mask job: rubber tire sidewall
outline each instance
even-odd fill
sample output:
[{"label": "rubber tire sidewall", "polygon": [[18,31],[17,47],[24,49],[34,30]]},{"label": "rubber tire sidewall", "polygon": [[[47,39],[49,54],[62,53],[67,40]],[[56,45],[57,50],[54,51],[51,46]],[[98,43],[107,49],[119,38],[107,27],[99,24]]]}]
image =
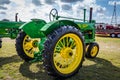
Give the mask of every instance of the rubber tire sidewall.
[{"label": "rubber tire sidewall", "polygon": [[18,35],[16,39],[16,46],[15,44],[17,53],[24,61],[28,62],[34,59],[35,58],[32,58],[26,55],[26,53],[24,51],[23,46],[23,42],[26,35],[26,33],[21,31]]},{"label": "rubber tire sidewall", "polygon": [[[68,26],[63,26],[65,27],[60,27],[60,28],[56,30],[52,33],[49,35],[48,34],[49,42],[52,44],[47,45],[46,44],[47,48],[45,46],[45,54],[48,54],[49,58],[47,57],[48,58],[48,62],[47,62],[50,66],[48,67],[52,66],[50,70],[51,72],[52,70],[52,75],[56,77],[56,76],[59,77],[66,78],[71,76],[77,73],[80,68],[82,65],[84,59],[83,58],[84,58],[84,54],[85,50],[84,43],[82,36],[82,35],[79,30],[74,27]],[[55,68],[53,58],[54,49],[56,45],[56,44],[60,38],[66,34],[68,34],[69,33],[74,33],[75,34],[81,39],[83,47],[83,53],[82,59],[79,65],[76,69],[76,70],[69,74],[63,74],[56,70],[56,66]],[[49,37],[52,35],[54,35],[54,38]],[[49,49],[48,47],[49,45]],[[76,31],[73,31],[74,30]],[[44,58],[45,60],[45,57]]]},{"label": "rubber tire sidewall", "polygon": [[[99,45],[95,42],[91,43],[88,45],[88,48],[85,55],[87,58],[94,58],[98,55],[99,49]],[[98,50],[95,56],[92,56],[91,54],[91,50],[92,50],[95,45],[98,49]]]}]

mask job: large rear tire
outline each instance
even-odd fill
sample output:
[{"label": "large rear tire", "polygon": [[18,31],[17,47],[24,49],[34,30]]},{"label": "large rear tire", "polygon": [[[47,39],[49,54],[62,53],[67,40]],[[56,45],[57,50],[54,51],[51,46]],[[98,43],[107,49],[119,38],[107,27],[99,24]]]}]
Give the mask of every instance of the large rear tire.
[{"label": "large rear tire", "polygon": [[27,62],[34,59],[34,52],[38,52],[39,50],[36,44],[39,40],[37,39],[31,39],[28,35],[27,36],[25,32],[20,32],[17,37],[16,40],[16,50],[18,54],[21,58]]},{"label": "large rear tire", "polygon": [[53,76],[58,77],[66,78],[71,76],[77,73],[80,68],[82,65],[84,59],[84,55],[85,49],[82,35],[80,31],[74,27],[70,26],[64,26],[62,27],[61,27],[56,30],[54,30],[54,32],[48,35],[48,37],[45,43],[45,48],[43,55],[43,64],[48,73],[49,74]]}]

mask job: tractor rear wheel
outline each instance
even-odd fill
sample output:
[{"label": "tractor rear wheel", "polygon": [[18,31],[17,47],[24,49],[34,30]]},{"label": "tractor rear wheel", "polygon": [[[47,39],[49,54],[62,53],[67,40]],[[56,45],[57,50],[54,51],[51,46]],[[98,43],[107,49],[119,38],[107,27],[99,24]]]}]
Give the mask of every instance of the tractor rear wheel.
[{"label": "tractor rear wheel", "polygon": [[37,39],[31,39],[28,35],[27,36],[25,32],[20,32],[16,39],[16,50],[18,54],[21,58],[27,62],[34,59],[34,52],[38,52],[39,50],[36,44],[39,40]]},{"label": "tractor rear wheel", "polygon": [[45,43],[45,50],[43,52],[43,64],[48,73],[49,74],[53,76],[58,77],[66,78],[71,76],[77,73],[81,66],[82,66],[84,55],[85,49],[82,35],[80,31],[74,27],[70,26],[65,26],[58,28],[59,29],[52,31],[54,32],[50,34],[49,33],[48,38]]},{"label": "tractor rear wheel", "polygon": [[86,50],[86,54],[85,54],[87,58],[95,58],[97,55],[99,51],[99,45],[95,42],[93,43],[89,43],[91,44],[87,45]]}]

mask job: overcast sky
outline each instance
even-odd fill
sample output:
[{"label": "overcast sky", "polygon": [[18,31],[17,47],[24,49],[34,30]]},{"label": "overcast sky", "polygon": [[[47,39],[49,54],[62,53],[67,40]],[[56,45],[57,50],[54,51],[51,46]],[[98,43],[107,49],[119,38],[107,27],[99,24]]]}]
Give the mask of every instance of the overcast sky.
[{"label": "overcast sky", "polygon": [[28,21],[33,18],[38,18],[43,19],[47,21],[49,21],[49,16],[48,18],[49,13],[52,8],[56,8],[58,10],[59,14],[59,15],[63,16],[74,17],[82,19],[83,17],[83,9],[86,8],[87,10],[87,20],[89,17],[89,8],[92,7],[93,7],[93,19],[97,21],[98,22],[102,22],[109,23],[111,22],[111,18],[113,14],[113,6],[116,1],[117,7],[117,23],[120,23],[120,0],[0,0],[0,20],[4,19],[8,19],[14,21],[14,19],[15,13],[19,13],[19,15],[18,15],[20,19],[20,20],[24,21]]}]

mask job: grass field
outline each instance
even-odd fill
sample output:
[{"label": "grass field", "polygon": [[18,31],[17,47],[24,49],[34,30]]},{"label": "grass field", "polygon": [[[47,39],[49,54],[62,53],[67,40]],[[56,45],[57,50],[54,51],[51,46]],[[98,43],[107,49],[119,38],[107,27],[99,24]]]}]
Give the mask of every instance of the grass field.
[{"label": "grass field", "polygon": [[[79,73],[72,77],[65,80],[120,80],[120,38],[101,37],[99,37],[97,35],[96,39],[100,47],[100,50],[98,55],[97,58],[93,59],[85,59],[84,64],[83,62],[83,66],[79,71]],[[5,38],[4,40],[3,38],[3,46],[1,50],[0,48],[0,80],[59,80],[47,75],[42,66],[42,62],[32,63],[34,64],[27,63],[20,59],[16,52],[15,47],[15,42],[16,41]]]}]

